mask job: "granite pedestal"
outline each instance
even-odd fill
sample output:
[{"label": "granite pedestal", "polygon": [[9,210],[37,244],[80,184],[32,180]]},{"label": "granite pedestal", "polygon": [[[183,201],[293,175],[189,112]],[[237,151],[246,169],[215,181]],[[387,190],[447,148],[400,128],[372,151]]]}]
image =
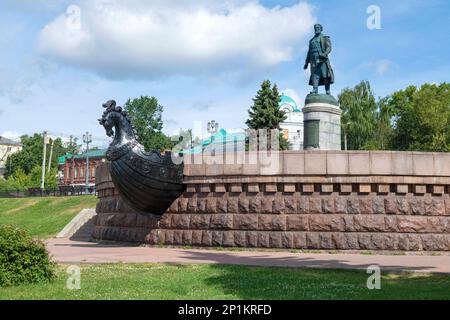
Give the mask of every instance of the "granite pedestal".
[{"label": "granite pedestal", "polygon": [[316,94],[311,94],[306,97],[305,106],[303,109],[305,134],[304,135],[304,150],[341,150],[341,110],[338,103],[334,97],[330,95]]}]

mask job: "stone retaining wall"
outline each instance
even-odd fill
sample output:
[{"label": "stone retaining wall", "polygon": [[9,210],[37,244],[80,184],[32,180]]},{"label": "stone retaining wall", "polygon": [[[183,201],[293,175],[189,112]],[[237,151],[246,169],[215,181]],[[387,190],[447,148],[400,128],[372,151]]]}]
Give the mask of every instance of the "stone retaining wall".
[{"label": "stone retaining wall", "polygon": [[[353,173],[339,175],[327,174],[327,169],[321,174],[296,174],[250,175],[242,169],[215,165],[215,169],[203,164],[187,164],[185,170],[186,191],[162,217],[144,215],[134,212],[122,200],[115,190],[105,166],[97,171],[97,188],[100,199],[94,237],[98,239],[138,242],[152,244],[207,246],[313,249],[367,250],[450,251],[450,161],[449,154],[418,154],[419,158],[431,156],[433,175],[429,175],[430,169],[420,175],[416,167],[422,163],[414,157],[414,153],[395,153],[395,157],[402,156],[404,160],[403,173],[410,162],[412,173],[393,175],[391,162],[390,174],[379,175],[381,166],[376,160],[371,161],[371,153],[333,152],[332,155],[347,159],[347,163],[358,161],[352,158],[369,156],[369,162],[358,171],[352,166]],[[282,154],[281,163],[294,163],[295,155],[303,160],[303,167],[313,165],[306,160],[313,153],[305,152]],[[315,153],[325,155],[325,169],[340,164],[328,162],[328,153]],[[234,170],[234,174],[217,174],[223,170]],[[382,153],[377,153],[378,158],[385,159]],[[320,164],[316,157],[314,166]],[[394,153],[388,153],[391,160]],[[286,170],[286,164],[280,171]]]}]

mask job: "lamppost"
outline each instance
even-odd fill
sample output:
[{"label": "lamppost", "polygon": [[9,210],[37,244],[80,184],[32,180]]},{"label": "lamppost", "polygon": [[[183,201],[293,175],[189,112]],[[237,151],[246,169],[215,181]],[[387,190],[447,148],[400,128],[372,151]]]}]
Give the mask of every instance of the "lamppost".
[{"label": "lamppost", "polygon": [[46,146],[49,142],[49,138],[47,133],[48,132],[44,131],[43,136],[43,155],[42,164],[41,183],[41,191],[43,191],[45,187],[45,177],[46,159]]},{"label": "lamppost", "polygon": [[[6,166],[7,164],[8,166],[8,159],[9,153],[10,153],[12,149],[11,146],[7,146],[6,151],[3,156],[0,160],[0,164],[4,163],[5,166],[4,169],[1,169],[0,167],[0,179],[8,169]],[[9,161],[9,167],[10,169],[11,167],[11,161]],[[11,170],[9,169],[9,173]]]},{"label": "lamppost", "polygon": [[215,120],[211,120],[213,121],[208,122],[207,126],[207,130],[211,135],[215,135],[218,131],[219,127],[219,122],[218,124]]},{"label": "lamppost", "polygon": [[213,121],[208,122],[207,127],[207,131],[210,135],[211,133],[211,139],[212,155],[215,155],[215,148],[213,144],[214,142],[214,135],[218,132],[219,126],[219,122],[218,124],[215,120],[211,120]]},{"label": "lamppost", "polygon": [[87,133],[83,134],[83,142],[86,143],[86,184],[86,194],[90,193],[89,192],[89,145],[92,141],[92,134],[88,133],[90,132],[85,132]]}]

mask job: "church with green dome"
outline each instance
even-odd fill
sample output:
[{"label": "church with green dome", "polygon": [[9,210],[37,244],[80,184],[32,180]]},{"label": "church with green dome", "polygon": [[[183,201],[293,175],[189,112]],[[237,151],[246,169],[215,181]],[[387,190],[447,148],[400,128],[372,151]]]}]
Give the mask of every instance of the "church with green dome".
[{"label": "church with green dome", "polygon": [[292,97],[282,94],[279,105],[281,110],[285,112],[287,116],[286,120],[280,124],[281,133],[282,132],[285,139],[287,139],[290,144],[290,150],[303,150],[303,137],[304,129],[303,118],[303,114],[300,108]]},{"label": "church with green dome", "polygon": [[[192,148],[182,150],[183,154],[220,154],[228,152],[236,152],[245,151],[245,146],[247,134],[245,129],[229,130],[221,129],[213,135],[204,139],[197,145]],[[304,130],[303,119],[303,113],[293,98],[287,95],[283,94],[280,99],[279,108],[284,111],[287,117],[285,121],[280,124],[280,129],[285,139],[287,139],[290,145],[290,150],[303,150],[303,134]]]}]

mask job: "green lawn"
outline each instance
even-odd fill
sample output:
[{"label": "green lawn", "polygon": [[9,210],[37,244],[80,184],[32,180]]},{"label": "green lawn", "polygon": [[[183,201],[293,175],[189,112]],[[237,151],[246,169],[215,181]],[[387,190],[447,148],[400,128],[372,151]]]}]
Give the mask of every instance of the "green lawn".
[{"label": "green lawn", "polygon": [[0,299],[450,299],[450,275],[400,274],[383,274],[381,284],[381,290],[367,290],[366,283],[368,275],[363,271],[274,268],[222,265],[190,265],[182,266],[151,264],[113,264],[109,265],[81,265],[81,290],[72,291],[65,288],[67,276],[65,272],[66,266],[59,266],[57,281],[50,283],[27,285],[11,288],[0,288]]},{"label": "green lawn", "polygon": [[55,235],[62,230],[67,223],[78,213],[83,209],[88,208],[95,208],[97,201],[96,196],[80,196],[76,197],[55,197],[12,199],[0,199],[0,224],[11,224],[22,228],[28,231],[32,236],[40,238],[47,238]]}]

